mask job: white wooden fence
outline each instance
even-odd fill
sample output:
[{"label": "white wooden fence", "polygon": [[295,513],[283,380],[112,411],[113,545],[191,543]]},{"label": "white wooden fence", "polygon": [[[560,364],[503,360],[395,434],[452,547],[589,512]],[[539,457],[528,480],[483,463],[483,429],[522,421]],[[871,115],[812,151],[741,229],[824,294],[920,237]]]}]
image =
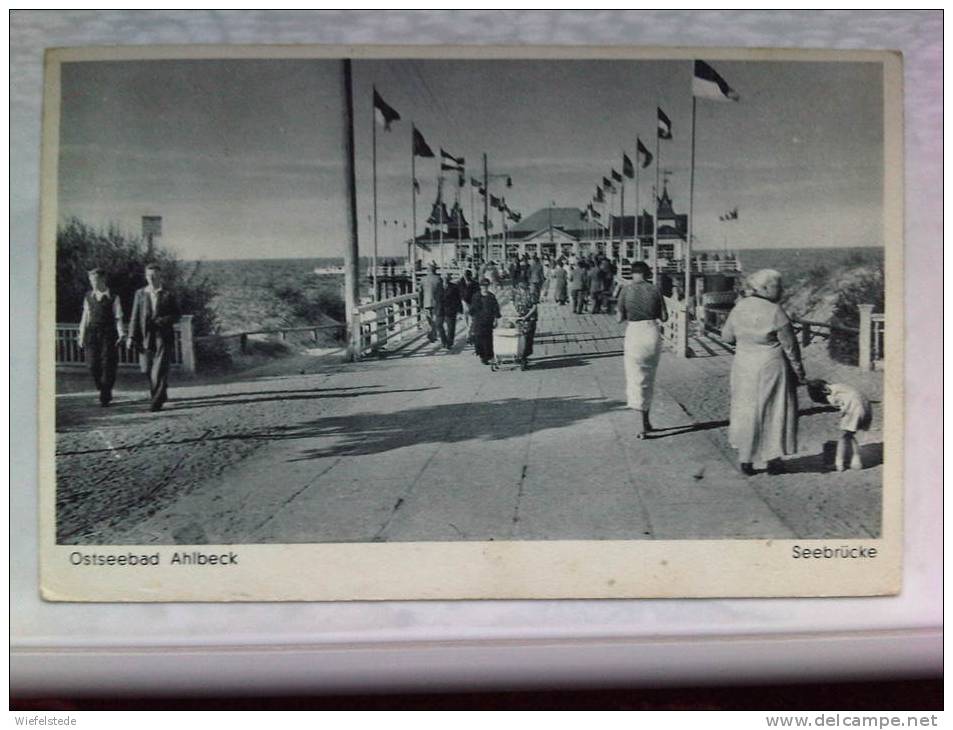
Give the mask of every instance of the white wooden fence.
[{"label": "white wooden fence", "polygon": [[[79,346],[78,339],[79,325],[72,323],[56,323],[55,361],[57,369],[65,369],[85,367],[86,362],[83,350]],[[195,359],[192,315],[183,315],[174,327],[175,341],[171,359],[171,366],[193,374],[196,368]],[[118,348],[120,368],[138,368],[138,354],[126,347],[124,340]]]},{"label": "white wooden fence", "polygon": [[400,345],[419,334],[421,318],[418,294],[412,293],[362,305],[356,308],[353,314],[349,334],[349,346],[351,359],[359,359],[366,354],[384,349],[389,345]]}]

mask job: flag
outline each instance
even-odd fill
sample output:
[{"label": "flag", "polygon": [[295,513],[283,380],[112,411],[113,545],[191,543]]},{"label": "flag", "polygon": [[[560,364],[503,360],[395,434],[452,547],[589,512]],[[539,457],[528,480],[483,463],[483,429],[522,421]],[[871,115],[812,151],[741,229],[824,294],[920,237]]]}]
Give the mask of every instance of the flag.
[{"label": "flag", "polygon": [[454,171],[463,172],[465,168],[458,166],[445,163],[441,163],[441,171]]},{"label": "flag", "polygon": [[590,214],[590,216],[595,219],[601,219],[601,216],[599,212],[593,207],[591,203],[590,204],[589,208]]},{"label": "flag", "polygon": [[435,157],[434,153],[425,140],[423,136],[417,128],[413,126],[413,155],[426,158],[431,158]]},{"label": "flag", "polygon": [[466,183],[466,179],[465,176],[461,171],[461,173],[458,178],[458,186],[462,188]]},{"label": "flag", "polygon": [[481,183],[477,180],[471,176],[470,181],[470,185],[473,187],[479,188],[481,187]]},{"label": "flag", "polygon": [[595,202],[603,203],[605,200],[602,188],[597,185],[596,188],[596,192],[594,198]]},{"label": "flag", "polygon": [[658,122],[658,128],[657,130],[658,138],[667,140],[672,138],[672,127],[670,119],[668,117],[660,107],[657,108]]},{"label": "flag", "polygon": [[491,194],[490,197],[490,206],[498,209],[501,203],[500,199],[495,196]]},{"label": "flag", "polygon": [[738,101],[740,97],[714,69],[704,61],[696,60],[694,66],[694,74],[692,88],[693,96],[716,101]]},{"label": "flag", "polygon": [[486,196],[486,189],[481,186],[482,187],[478,187],[478,194],[484,197]]},{"label": "flag", "polygon": [[637,138],[637,154],[640,164],[643,169],[649,166],[653,160],[653,156],[641,141],[641,140]]},{"label": "flag", "polygon": [[512,182],[512,178],[509,176],[507,176],[506,181],[506,186],[507,188],[511,188],[513,184]]},{"label": "flag", "polygon": [[420,192],[420,186],[419,181],[415,178],[414,177],[413,182],[414,191],[418,193]]},{"label": "flag", "polygon": [[465,165],[465,158],[461,157],[457,158],[447,152],[441,147],[440,153],[443,160],[448,160],[452,162],[461,167]]},{"label": "flag", "polygon": [[621,175],[613,168],[612,170],[611,168],[611,178],[615,181],[620,182],[624,181]]},{"label": "flag", "polygon": [[624,175],[629,178],[634,178],[635,174],[633,163],[627,154],[623,153],[623,157],[622,170]]},{"label": "flag", "polygon": [[375,113],[375,118],[379,124],[383,126],[385,131],[390,131],[390,127],[391,123],[400,119],[399,113],[387,104],[374,88],[373,95],[373,101]]},{"label": "flag", "polygon": [[602,182],[603,188],[608,192],[613,194],[617,192],[615,187],[611,181],[607,178],[603,176]]}]

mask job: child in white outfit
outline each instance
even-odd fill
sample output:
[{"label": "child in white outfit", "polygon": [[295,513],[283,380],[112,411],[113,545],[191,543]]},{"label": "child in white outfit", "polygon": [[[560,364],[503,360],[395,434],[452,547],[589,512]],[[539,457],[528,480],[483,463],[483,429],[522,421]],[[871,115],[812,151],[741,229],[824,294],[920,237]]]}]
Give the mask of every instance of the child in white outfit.
[{"label": "child in white outfit", "polygon": [[842,432],[837,444],[835,459],[835,469],[842,472],[845,468],[845,463],[848,450],[851,452],[850,469],[862,469],[863,465],[855,435],[856,431],[869,429],[872,415],[870,404],[867,398],[854,387],[844,384],[828,383],[823,380],[813,380],[808,382],[808,393],[814,402],[830,404],[838,408],[840,415],[839,426]]}]

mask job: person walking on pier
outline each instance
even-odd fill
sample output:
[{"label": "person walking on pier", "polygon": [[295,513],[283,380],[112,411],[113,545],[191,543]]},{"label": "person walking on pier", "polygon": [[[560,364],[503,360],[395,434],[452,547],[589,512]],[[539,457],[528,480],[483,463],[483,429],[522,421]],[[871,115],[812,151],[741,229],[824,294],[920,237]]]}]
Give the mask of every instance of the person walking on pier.
[{"label": "person walking on pier", "polygon": [[628,407],[635,410],[640,422],[637,427],[636,438],[642,439],[652,428],[649,416],[653,397],[656,372],[661,352],[661,341],[657,321],[667,321],[668,314],[660,292],[653,284],[649,283],[650,269],[644,262],[636,262],[632,267],[632,280],[621,289],[618,302],[617,321],[627,323],[623,355]]},{"label": "person walking on pier", "polygon": [[523,336],[522,351],[518,355],[525,370],[529,356],[532,354],[538,318],[538,299],[532,287],[526,281],[522,281],[514,288],[512,300],[518,317],[520,331]]},{"label": "person walking on pier", "polygon": [[604,298],[605,282],[603,269],[600,262],[594,262],[589,274],[589,290],[591,298],[591,313],[596,314],[601,312]]},{"label": "person walking on pier", "polygon": [[766,462],[768,473],[778,473],[782,470],[780,457],[797,452],[797,430],[798,406],[796,389],[806,378],[796,337],[790,320],[779,304],[783,288],[780,272],[763,268],[749,276],[746,282],[751,295],[740,300],[731,311],[722,329],[721,339],[728,344],[737,343],[730,378],[731,400],[729,426],[729,441],[738,451],[740,470],[747,475],[754,474],[753,461]]},{"label": "person walking on pier", "polygon": [[442,339],[442,343],[447,350],[451,349],[455,341],[457,320],[462,308],[461,294],[456,284],[452,281],[449,272],[444,272],[442,279],[442,292],[437,314],[438,326]]},{"label": "person walking on pier", "polygon": [[163,287],[161,267],[157,264],[151,264],[145,267],[146,286],[136,292],[132,311],[128,341],[129,347],[135,346],[140,352],[140,363],[142,370],[149,377],[151,402],[150,411],[160,411],[167,399],[168,372],[174,345],[174,325],[179,319],[179,308],[174,295]]},{"label": "person walking on pier", "polygon": [[432,261],[429,265],[429,272],[423,282],[421,292],[423,299],[423,306],[428,326],[428,332],[427,337],[430,342],[435,342],[439,337],[442,343],[446,337],[440,326],[438,336],[438,322],[437,313],[442,297],[443,281],[437,273],[437,264]]},{"label": "person walking on pier", "polygon": [[79,347],[85,351],[91,374],[99,394],[99,402],[102,407],[108,407],[112,399],[112,390],[115,382],[118,363],[118,348],[125,336],[122,304],[119,296],[111,292],[106,285],[106,274],[104,270],[96,268],[87,272],[92,289],[84,297],[82,314],[79,326],[78,339]]},{"label": "person walking on pier", "polygon": [[553,274],[553,297],[555,302],[560,305],[565,305],[568,301],[568,274],[564,264],[560,262],[556,264]]},{"label": "person walking on pier", "polygon": [[586,275],[585,264],[581,261],[577,261],[572,271],[569,288],[573,304],[573,312],[577,314],[582,314],[585,301]]},{"label": "person walking on pier", "polygon": [[460,293],[461,305],[466,331],[466,344],[472,344],[472,325],[470,313],[470,305],[475,294],[479,292],[479,284],[473,277],[471,269],[467,269],[457,284]]},{"label": "person walking on pier", "polygon": [[495,296],[490,290],[490,280],[484,277],[480,282],[480,292],[475,295],[471,303],[471,312],[475,349],[475,353],[480,359],[483,364],[489,364],[494,356],[493,343],[493,331],[501,315],[499,305]]},{"label": "person walking on pier", "polygon": [[540,297],[540,301],[548,301],[551,299],[553,290],[553,277],[555,269],[553,262],[552,263],[547,255],[546,258],[543,269],[543,285]]},{"label": "person walking on pier", "polygon": [[544,268],[538,257],[534,255],[528,266],[528,283],[537,301],[539,300],[542,289],[545,276]]}]

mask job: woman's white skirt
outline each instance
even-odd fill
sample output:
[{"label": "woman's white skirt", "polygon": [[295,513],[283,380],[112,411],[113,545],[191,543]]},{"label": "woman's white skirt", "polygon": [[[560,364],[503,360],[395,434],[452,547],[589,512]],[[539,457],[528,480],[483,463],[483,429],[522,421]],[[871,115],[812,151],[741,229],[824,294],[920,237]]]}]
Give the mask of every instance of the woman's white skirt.
[{"label": "woman's white skirt", "polygon": [[661,340],[655,320],[628,322],[624,343],[624,363],[626,383],[627,404],[629,408],[647,411],[651,408],[656,371],[661,351]]}]

